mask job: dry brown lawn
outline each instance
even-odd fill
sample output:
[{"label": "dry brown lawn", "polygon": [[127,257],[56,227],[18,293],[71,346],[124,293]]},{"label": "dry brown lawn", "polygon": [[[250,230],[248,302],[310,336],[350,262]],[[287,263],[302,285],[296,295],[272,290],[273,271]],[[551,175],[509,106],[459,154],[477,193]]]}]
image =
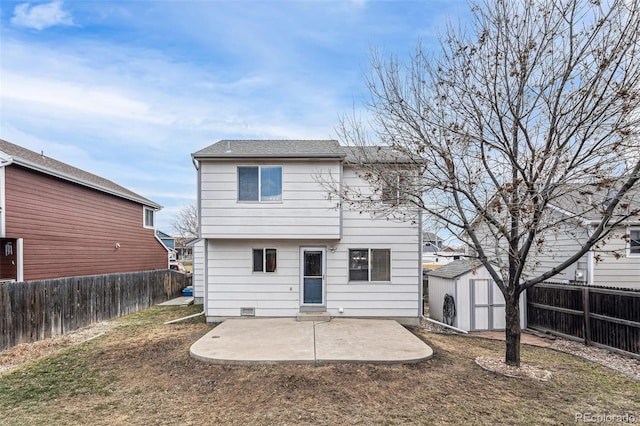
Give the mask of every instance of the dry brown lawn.
[{"label": "dry brown lawn", "polygon": [[122,324],[99,338],[63,350],[0,375],[0,424],[15,425],[150,425],[276,424],[280,425],[367,424],[573,424],[577,413],[631,415],[640,423],[640,382],[608,369],[550,349],[523,347],[523,361],[552,371],[554,377],[548,382],[511,379],[483,371],[473,360],[478,356],[502,356],[504,342],[429,333],[418,333],[434,350],[434,358],[415,365],[366,365],[344,364],[315,367],[290,365],[224,366],[203,363],[190,358],[188,352],[190,345],[212,328],[200,319],[172,325],[161,325],[164,321],[197,312],[201,307],[156,307],[118,320]]}]

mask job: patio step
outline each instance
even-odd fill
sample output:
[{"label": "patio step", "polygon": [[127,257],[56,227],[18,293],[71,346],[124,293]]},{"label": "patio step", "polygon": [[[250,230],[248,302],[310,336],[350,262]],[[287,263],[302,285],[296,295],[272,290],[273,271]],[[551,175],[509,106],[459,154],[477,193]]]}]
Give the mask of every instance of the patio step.
[{"label": "patio step", "polygon": [[297,321],[330,321],[331,318],[329,312],[301,312],[297,314]]}]

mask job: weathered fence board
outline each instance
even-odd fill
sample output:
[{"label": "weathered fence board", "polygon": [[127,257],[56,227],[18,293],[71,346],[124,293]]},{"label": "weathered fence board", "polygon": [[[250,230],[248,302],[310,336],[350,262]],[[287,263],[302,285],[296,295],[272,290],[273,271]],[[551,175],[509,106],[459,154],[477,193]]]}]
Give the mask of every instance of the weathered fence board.
[{"label": "weathered fence board", "polygon": [[74,277],[50,280],[23,282],[0,282],[0,351],[21,343],[25,343],[62,334],[98,322],[107,320],[138,311],[180,295],[183,288],[190,284],[186,275],[174,271],[161,270],[152,271],[93,276]]},{"label": "weathered fence board", "polygon": [[640,358],[640,291],[614,289],[590,286],[581,286],[545,283],[537,285],[527,290],[527,327],[533,329],[571,338],[583,339],[586,344],[591,344],[619,351]]}]

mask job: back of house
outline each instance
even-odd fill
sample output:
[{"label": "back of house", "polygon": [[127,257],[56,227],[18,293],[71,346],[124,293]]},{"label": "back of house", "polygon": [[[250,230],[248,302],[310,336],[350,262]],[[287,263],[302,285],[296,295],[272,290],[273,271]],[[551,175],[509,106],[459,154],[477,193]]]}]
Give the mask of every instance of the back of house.
[{"label": "back of house", "polygon": [[198,208],[200,239],[194,244],[194,289],[196,297],[202,298],[208,322],[239,316],[292,317],[313,313],[335,317],[378,317],[395,318],[404,323],[416,324],[421,313],[421,234],[420,215],[416,212],[409,221],[393,221],[383,215],[346,208],[339,197],[340,189],[348,186],[369,194],[375,193],[375,189],[359,176],[355,167],[349,160],[349,152],[334,140],[274,141],[256,141],[222,140],[193,154],[198,176]]}]

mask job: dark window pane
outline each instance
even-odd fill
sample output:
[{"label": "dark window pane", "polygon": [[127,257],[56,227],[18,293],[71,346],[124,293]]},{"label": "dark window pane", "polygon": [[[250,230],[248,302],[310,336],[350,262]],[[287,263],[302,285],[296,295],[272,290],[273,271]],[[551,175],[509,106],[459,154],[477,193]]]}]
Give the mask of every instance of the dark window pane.
[{"label": "dark window pane", "polygon": [[372,260],[371,281],[390,281],[390,250],[386,249],[372,249],[371,258],[372,256]]},{"label": "dark window pane", "polygon": [[253,272],[262,272],[264,271],[263,264],[263,250],[261,249],[253,249]]},{"label": "dark window pane", "polygon": [[315,277],[322,276],[322,251],[304,251],[304,276],[311,276]]},{"label": "dark window pane", "polygon": [[631,230],[630,233],[630,253],[633,254],[640,254],[640,230]]},{"label": "dark window pane", "polygon": [[368,281],[368,267],[369,263],[368,258],[368,250],[361,250],[358,249],[354,250],[349,250],[349,281]]},{"label": "dark window pane", "polygon": [[261,201],[278,201],[282,200],[282,166],[263,166],[261,169]]},{"label": "dark window pane", "polygon": [[238,167],[238,201],[258,201],[258,167]]},{"label": "dark window pane", "polygon": [[153,227],[154,225],[154,211],[150,209],[145,209],[145,224],[143,224],[147,227]]},{"label": "dark window pane", "polygon": [[276,249],[265,249],[266,263],[266,267],[265,271],[268,272],[275,272],[276,270]]}]

